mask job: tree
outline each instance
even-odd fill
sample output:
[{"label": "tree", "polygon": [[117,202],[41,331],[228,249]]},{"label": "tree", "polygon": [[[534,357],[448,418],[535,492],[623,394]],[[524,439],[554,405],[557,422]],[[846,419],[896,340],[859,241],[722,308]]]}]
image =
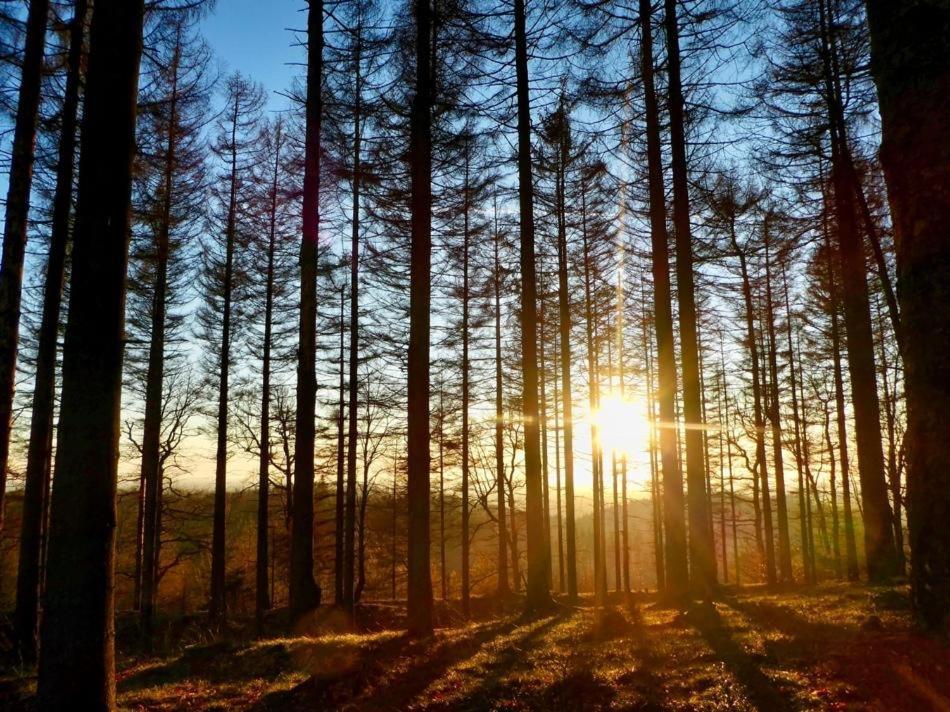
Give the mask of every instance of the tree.
[{"label": "tree", "polygon": [[525,5],[524,0],[514,0],[514,17],[515,64],[517,77],[517,146],[520,228],[522,362],[524,431],[527,531],[527,587],[525,605],[528,610],[540,610],[550,603],[547,581],[543,512],[539,416],[539,402],[537,346],[537,290],[532,172],[530,95]]},{"label": "tree", "polygon": [[23,270],[26,247],[43,63],[49,10],[49,0],[30,0],[26,23],[26,35],[16,115],[6,203],[2,255],[0,263],[0,534],[3,530],[6,488],[20,323]]},{"label": "tree", "polygon": [[181,306],[183,286],[190,281],[186,260],[204,220],[205,170],[206,145],[202,133],[208,118],[210,50],[193,34],[188,15],[167,19],[162,28],[168,34],[153,40],[150,61],[156,64],[150,93],[144,98],[148,107],[138,122],[142,154],[138,192],[143,203],[137,207],[145,236],[136,247],[136,265],[131,281],[133,298],[130,302],[132,331],[149,343],[144,372],[144,418],[141,451],[141,481],[144,486],[142,540],[141,620],[146,643],[151,645],[158,570],[158,548],[161,532],[161,434],[165,409],[163,401],[169,342],[181,330],[182,318],[173,309]]},{"label": "tree", "polygon": [[434,99],[434,79],[431,55],[433,12],[428,0],[414,0],[413,11],[415,22],[415,83],[411,106],[409,151],[411,192],[410,327],[408,363],[408,489],[409,527],[407,627],[411,635],[423,637],[432,633],[432,589],[430,565],[430,492],[429,358],[432,192],[432,110]]},{"label": "tree", "polygon": [[946,628],[950,599],[950,535],[944,518],[950,503],[950,451],[946,444],[947,425],[950,421],[950,379],[946,369],[950,335],[947,288],[950,283],[950,263],[946,231],[950,216],[950,146],[945,129],[950,112],[950,7],[941,0],[926,0],[922,2],[869,0],[867,6],[871,36],[872,68],[878,90],[882,123],[881,160],[884,166],[896,235],[899,294],[904,336],[903,352],[908,414],[906,442],[907,446],[908,515],[910,528],[912,597],[917,615],[929,628]]},{"label": "tree", "polygon": [[676,367],[674,350],[666,208],[661,148],[659,107],[655,88],[654,71],[652,8],[649,0],[639,0],[641,37],[641,65],[647,129],[646,134],[649,174],[649,200],[654,298],[654,326],[657,343],[658,388],[656,398],[659,404],[659,429],[660,451],[663,480],[663,504],[665,543],[665,593],[677,600],[687,594],[688,575],[682,474],[677,455],[676,430],[669,426],[675,422]]},{"label": "tree", "polygon": [[82,133],[79,187],[69,312],[64,349],[62,403],[51,509],[46,597],[43,614],[38,682],[39,705],[48,709],[112,709],[115,705],[113,578],[124,299],[130,220],[130,196],[136,113],[136,98],[142,43],[144,3],[125,0],[97,0],[91,27],[88,75]]},{"label": "tree", "polygon": [[693,266],[685,129],[685,107],[681,76],[677,0],[665,0],[665,30],[666,34],[670,133],[677,290],[679,309],[681,358],[683,386],[683,412],[685,420],[685,432],[689,525],[689,547],[693,588],[704,598],[708,598],[716,584],[715,560],[706,490],[706,467],[703,448],[704,437]]},{"label": "tree", "polygon": [[542,137],[552,146],[554,155],[548,159],[555,183],[554,194],[554,209],[556,218],[557,240],[558,306],[559,351],[561,375],[562,410],[564,421],[564,450],[566,517],[566,557],[567,591],[570,600],[575,601],[578,595],[574,498],[573,403],[571,333],[571,302],[568,277],[567,209],[566,200],[568,173],[575,158],[572,152],[572,133],[565,98],[562,94],[558,108],[548,116],[543,125]]},{"label": "tree", "polygon": [[[58,151],[58,163],[49,248],[43,297],[43,309],[36,355],[36,371],[32,403],[18,566],[16,603],[13,622],[15,639],[21,659],[32,662],[36,656],[43,553],[42,539],[49,513],[50,464],[52,452],[58,337],[67,252],[70,236],[70,220],[75,178],[75,161],[81,80],[81,64],[88,12],[87,1],[78,0],[70,23],[66,83],[64,91]],[[0,511],[3,506],[2,484],[0,486]]]},{"label": "tree", "polygon": [[217,200],[220,233],[215,234],[205,248],[205,274],[206,303],[198,320],[211,346],[211,353],[217,396],[215,419],[216,448],[214,505],[211,556],[211,585],[209,613],[214,621],[225,616],[227,477],[230,379],[238,330],[244,326],[242,304],[246,297],[247,286],[246,271],[250,190],[253,184],[252,172],[257,163],[259,120],[263,99],[263,89],[236,73],[225,82],[225,110],[217,119],[213,151],[221,163]]},{"label": "tree", "polygon": [[316,290],[320,211],[319,205],[323,91],[324,4],[322,0],[309,0],[307,28],[307,75],[306,79],[302,235],[300,250],[300,319],[297,373],[295,451],[291,545],[290,607],[292,618],[298,618],[320,604],[321,593],[313,574],[313,507],[316,375],[315,371],[317,300]]}]

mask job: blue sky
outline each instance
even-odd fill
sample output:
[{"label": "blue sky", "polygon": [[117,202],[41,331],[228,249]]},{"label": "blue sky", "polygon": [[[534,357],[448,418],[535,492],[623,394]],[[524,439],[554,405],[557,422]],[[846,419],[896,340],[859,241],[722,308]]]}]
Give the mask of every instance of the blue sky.
[{"label": "blue sky", "polygon": [[238,71],[263,84],[267,90],[269,106],[274,109],[283,108],[287,100],[275,93],[288,88],[293,77],[302,72],[302,67],[289,64],[304,60],[303,48],[295,46],[293,29],[302,31],[306,25],[305,2],[301,0],[219,0],[214,11],[203,23],[203,33],[214,50],[225,71]]}]

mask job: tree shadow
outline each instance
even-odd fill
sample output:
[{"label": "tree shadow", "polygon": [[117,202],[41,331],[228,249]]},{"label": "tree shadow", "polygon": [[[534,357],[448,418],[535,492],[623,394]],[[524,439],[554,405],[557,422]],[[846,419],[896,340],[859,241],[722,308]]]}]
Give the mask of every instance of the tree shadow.
[{"label": "tree shadow", "polygon": [[270,680],[275,679],[292,667],[292,657],[297,644],[281,642],[254,645],[243,647],[227,641],[220,641],[212,644],[188,648],[176,658],[157,664],[144,667],[126,676],[121,676],[117,686],[119,693],[136,691],[156,686],[178,683],[191,679],[199,679],[218,684],[245,680],[251,678]]},{"label": "tree shadow", "polygon": [[764,712],[782,712],[794,709],[789,700],[789,693],[783,690],[767,675],[763,672],[757,660],[733,639],[728,629],[723,626],[719,614],[714,607],[710,606],[698,606],[690,610],[689,618],[691,623],[711,648],[718,660],[725,664],[742,686],[750,702],[755,708]]},{"label": "tree shadow", "polygon": [[[505,677],[511,673],[524,659],[525,650],[535,645],[538,640],[556,624],[563,621],[574,613],[571,609],[562,607],[554,610],[552,615],[539,615],[523,616],[520,621],[521,626],[534,625],[529,631],[508,644],[490,663],[487,673],[482,676],[478,685],[465,693],[463,702],[456,701],[451,705],[451,709],[481,710],[491,706],[487,703],[498,696],[506,687]],[[589,676],[586,680],[564,678],[545,689],[549,696],[561,702],[556,706],[544,706],[543,709],[572,709],[565,705],[564,698],[574,690],[582,687],[591,691],[600,689],[600,683]]]},{"label": "tree shadow", "polygon": [[648,627],[639,609],[632,606],[629,611],[632,620],[629,626],[629,640],[633,643],[634,653],[641,666],[624,673],[618,678],[618,682],[635,690],[642,699],[642,703],[637,708],[646,712],[656,712],[667,709],[662,696],[663,682],[658,672],[659,660],[655,654],[655,646],[648,631]]},{"label": "tree shadow", "polygon": [[[481,625],[470,634],[450,632],[423,639],[414,639],[407,635],[401,635],[362,653],[352,666],[340,674],[315,674],[289,690],[276,691],[264,696],[252,709],[257,711],[295,709],[332,709],[345,704],[360,709],[401,709],[453,666],[475,655],[482,646],[491,640],[515,629],[519,621],[507,619],[496,623]],[[392,675],[392,667],[400,662],[410,660],[409,666]]]}]

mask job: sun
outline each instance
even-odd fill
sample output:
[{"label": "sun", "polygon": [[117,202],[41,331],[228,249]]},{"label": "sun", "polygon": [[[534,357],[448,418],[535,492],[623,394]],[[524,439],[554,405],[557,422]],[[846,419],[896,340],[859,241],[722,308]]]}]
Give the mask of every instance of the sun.
[{"label": "sun", "polygon": [[623,398],[618,394],[611,394],[601,399],[600,406],[594,414],[594,423],[598,426],[599,438],[605,453],[624,454],[630,456],[644,452],[649,446],[649,424],[645,407],[642,401]]}]

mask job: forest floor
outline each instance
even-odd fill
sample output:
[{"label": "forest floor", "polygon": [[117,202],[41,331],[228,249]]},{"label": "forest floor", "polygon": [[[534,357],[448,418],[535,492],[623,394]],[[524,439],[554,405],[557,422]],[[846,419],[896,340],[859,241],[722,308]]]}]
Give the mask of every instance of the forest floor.
[{"label": "forest floor", "polygon": [[[512,610],[505,614],[489,601],[476,601],[477,620],[441,626],[430,640],[413,640],[394,629],[400,612],[393,606],[371,605],[358,611],[365,633],[326,632],[342,627],[332,611],[308,622],[309,630],[282,637],[253,639],[234,630],[224,639],[185,646],[161,658],[123,653],[120,624],[119,706],[133,710],[602,710],[950,710],[950,643],[916,632],[909,617],[906,587],[874,588],[832,584],[777,592],[754,587],[722,596],[712,607],[697,606],[685,612],[659,606],[653,597],[638,594],[603,613],[589,605],[561,606],[550,615],[527,619]],[[30,709],[34,679],[24,670],[0,674],[0,709]]]}]

